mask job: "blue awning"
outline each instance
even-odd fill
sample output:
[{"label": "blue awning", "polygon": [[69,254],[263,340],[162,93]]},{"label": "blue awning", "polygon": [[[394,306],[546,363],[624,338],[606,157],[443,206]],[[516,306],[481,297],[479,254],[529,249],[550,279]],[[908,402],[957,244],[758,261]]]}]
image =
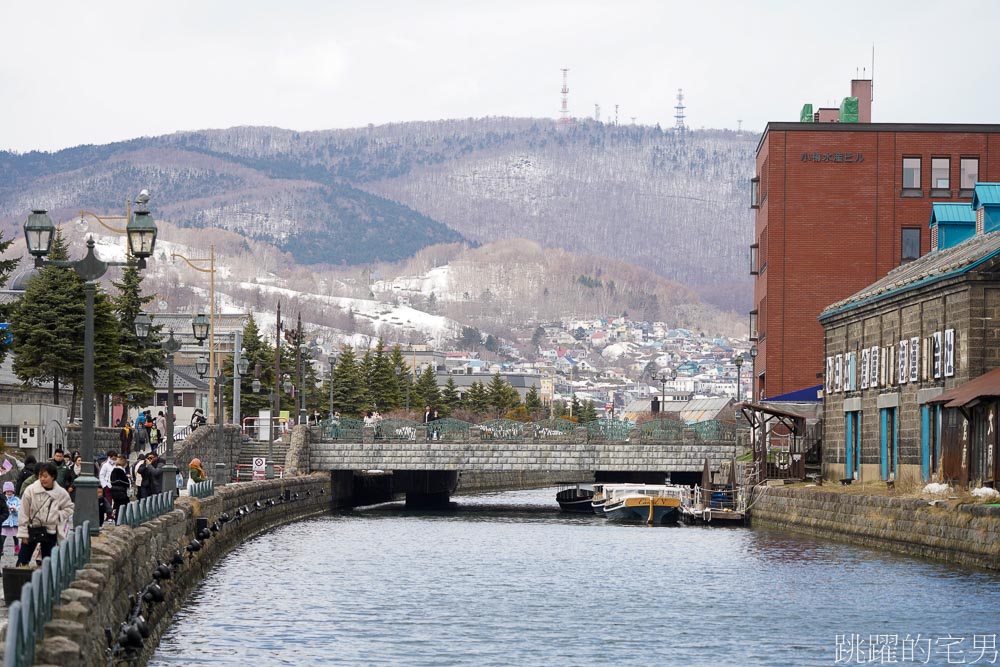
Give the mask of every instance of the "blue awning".
[{"label": "blue awning", "polygon": [[768,402],[782,401],[789,402],[820,402],[820,393],[824,385],[820,384],[814,386],[801,389],[777,396],[764,399]]}]

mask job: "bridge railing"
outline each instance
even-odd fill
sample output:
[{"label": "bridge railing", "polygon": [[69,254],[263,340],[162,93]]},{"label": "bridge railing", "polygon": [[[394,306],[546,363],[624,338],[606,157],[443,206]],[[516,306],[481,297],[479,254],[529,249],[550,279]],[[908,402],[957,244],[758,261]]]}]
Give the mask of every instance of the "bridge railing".
[{"label": "bridge railing", "polygon": [[684,427],[683,423],[675,420],[661,419],[655,419],[639,424],[640,437],[643,442],[669,442],[682,440]]},{"label": "bridge railing", "polygon": [[429,441],[437,441],[451,443],[460,443],[469,441],[472,424],[464,421],[451,418],[445,418],[433,421],[427,424],[427,437]]},{"label": "bridge railing", "polygon": [[189,492],[190,496],[198,498],[204,498],[214,494],[214,480],[209,479],[201,482],[194,483],[189,486]]},{"label": "bridge railing", "polygon": [[[629,420],[601,419],[588,422],[575,422],[565,419],[551,419],[534,422],[522,422],[504,419],[496,419],[474,424],[451,418],[440,419],[424,424],[404,419],[387,418],[368,430],[368,437],[382,442],[428,442],[465,443],[471,440],[510,441],[538,440],[545,442],[628,442],[634,439],[643,443],[681,443],[684,439],[704,442],[719,441],[735,441],[737,430],[734,421],[710,420],[688,424],[673,419],[654,419],[637,424]],[[362,420],[350,418],[322,421],[319,428],[321,439],[329,441],[364,442],[365,428]]]},{"label": "bridge railing", "polygon": [[91,551],[89,520],[74,529],[31,576],[31,581],[22,587],[20,600],[14,601],[10,606],[6,631],[3,667],[24,667],[34,664],[36,642],[44,635],[45,624],[52,619],[53,607],[59,600],[62,592],[74,579],[77,571],[90,560]]},{"label": "bridge railing", "polygon": [[631,431],[633,425],[630,421],[609,419],[599,419],[585,423],[588,442],[624,442],[629,440]]},{"label": "bridge railing", "polygon": [[414,421],[403,419],[387,418],[380,421],[375,425],[374,432],[374,440],[397,441],[416,441],[417,427],[421,425]]},{"label": "bridge railing", "polygon": [[364,422],[360,419],[345,417],[325,420],[321,422],[321,434],[324,439],[333,440],[345,440],[355,442],[360,442],[362,437]]},{"label": "bridge railing", "polygon": [[574,442],[578,425],[577,423],[564,419],[549,419],[530,423],[524,432],[532,432],[535,438],[543,441]]},{"label": "bridge railing", "polygon": [[709,421],[695,422],[689,426],[694,432],[697,440],[704,441],[735,440],[736,436],[736,426],[735,422],[727,422],[719,420],[707,420]]},{"label": "bridge railing", "polygon": [[502,419],[495,419],[476,425],[470,427],[471,430],[478,430],[482,440],[518,441],[524,439],[524,432],[523,423],[517,421]]}]

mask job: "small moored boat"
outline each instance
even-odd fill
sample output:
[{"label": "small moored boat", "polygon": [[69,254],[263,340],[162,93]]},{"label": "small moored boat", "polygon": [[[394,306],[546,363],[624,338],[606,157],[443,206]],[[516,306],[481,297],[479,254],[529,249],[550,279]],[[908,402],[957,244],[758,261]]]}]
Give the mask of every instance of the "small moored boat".
[{"label": "small moored boat", "polygon": [[643,521],[648,524],[658,525],[676,523],[679,517],[681,504],[690,493],[688,487],[673,485],[645,485],[640,488],[613,490],[604,506],[604,513],[609,520],[630,521]]},{"label": "small moored boat", "polygon": [[594,484],[593,497],[591,503],[592,511],[601,516],[605,516],[604,507],[613,494],[628,489],[645,487],[645,484],[633,483],[608,483],[600,484]]},{"label": "small moored boat", "polygon": [[591,503],[594,494],[594,490],[581,487],[579,483],[559,490],[555,498],[559,504],[562,511],[568,512],[592,514],[593,510]]}]

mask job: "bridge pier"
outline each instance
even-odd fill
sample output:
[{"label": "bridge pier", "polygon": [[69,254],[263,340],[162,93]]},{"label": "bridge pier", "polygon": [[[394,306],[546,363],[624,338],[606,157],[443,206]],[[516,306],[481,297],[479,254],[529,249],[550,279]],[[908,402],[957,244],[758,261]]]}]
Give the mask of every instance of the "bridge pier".
[{"label": "bridge pier", "polygon": [[354,506],[354,471],[350,470],[331,470],[331,492],[332,506],[339,509],[350,508]]},{"label": "bridge pier", "polygon": [[416,471],[396,470],[393,475],[393,493],[406,493],[406,508],[411,509],[442,509],[450,506],[450,496],[458,486],[458,471]]}]

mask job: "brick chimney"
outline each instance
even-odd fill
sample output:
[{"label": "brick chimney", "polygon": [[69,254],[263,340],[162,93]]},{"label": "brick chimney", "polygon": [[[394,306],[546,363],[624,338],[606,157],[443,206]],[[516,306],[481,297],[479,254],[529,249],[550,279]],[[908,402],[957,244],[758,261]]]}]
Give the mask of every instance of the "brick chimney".
[{"label": "brick chimney", "polygon": [[851,81],[851,97],[858,97],[858,123],[871,123],[872,87],[872,79],[855,79]]}]

